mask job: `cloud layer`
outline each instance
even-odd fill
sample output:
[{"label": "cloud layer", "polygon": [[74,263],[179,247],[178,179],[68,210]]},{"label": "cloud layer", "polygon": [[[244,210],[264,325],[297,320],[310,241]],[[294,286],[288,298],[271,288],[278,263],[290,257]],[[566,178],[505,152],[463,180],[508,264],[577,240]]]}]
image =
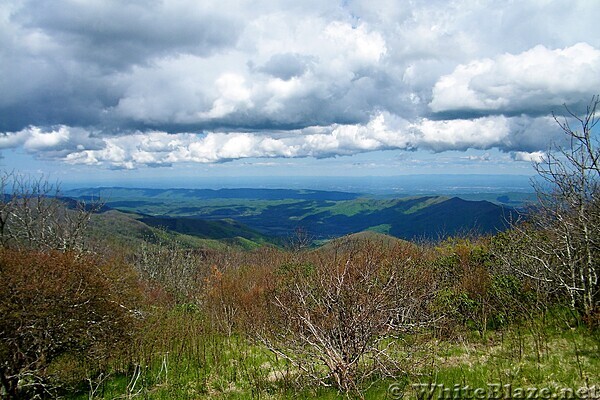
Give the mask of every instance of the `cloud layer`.
[{"label": "cloud layer", "polygon": [[530,143],[532,136],[527,134],[520,136],[514,133],[519,131],[527,133],[549,126],[549,118],[509,118],[502,116],[493,116],[470,119],[438,120],[422,119],[417,122],[411,122],[388,113],[380,113],[365,124],[338,124],[275,132],[269,134],[240,132],[211,132],[202,134],[180,133],[171,134],[163,131],[133,132],[117,136],[94,135],[86,131],[62,126],[50,131],[42,131],[38,128],[27,128],[21,131],[0,136],[0,149],[21,146],[27,151],[50,158],[58,158],[69,164],[106,165],[116,168],[132,169],[142,165],[156,167],[186,162],[203,163],[217,163],[246,158],[287,158],[308,157],[321,158],[347,155],[380,150],[407,150],[423,149],[439,152],[472,148],[484,150],[494,148],[513,153],[513,159],[517,161],[532,161],[538,154],[517,149],[534,149],[539,147]]},{"label": "cloud layer", "polygon": [[0,3],[0,148],[22,148],[36,157],[119,168],[170,165],[180,162],[210,163],[250,157],[329,157],[385,149],[446,151],[496,148],[512,153],[515,160],[531,159],[558,136],[548,113],[566,104],[576,109],[587,102],[600,88],[600,8],[593,1],[551,2],[530,0],[521,2],[415,1],[409,7],[394,0],[304,1],[199,1],[188,0],[119,2],[115,0],[81,2],[74,0],[17,0]]}]

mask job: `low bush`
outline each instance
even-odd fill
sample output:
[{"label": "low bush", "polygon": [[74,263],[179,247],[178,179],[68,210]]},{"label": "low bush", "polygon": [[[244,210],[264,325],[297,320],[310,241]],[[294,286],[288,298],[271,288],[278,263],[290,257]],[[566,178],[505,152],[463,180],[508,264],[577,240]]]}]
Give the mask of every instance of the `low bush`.
[{"label": "low bush", "polygon": [[0,353],[2,361],[0,368],[0,377],[4,394],[10,397],[31,397],[44,394],[55,395],[60,384],[53,379],[57,368],[53,368],[53,363],[61,363],[59,370],[65,370],[67,364],[83,363],[99,366],[126,345],[133,333],[137,314],[136,307],[139,300],[136,277],[126,265],[116,262],[100,262],[93,257],[71,253],[53,252],[44,253],[3,249],[0,252],[0,313]]}]

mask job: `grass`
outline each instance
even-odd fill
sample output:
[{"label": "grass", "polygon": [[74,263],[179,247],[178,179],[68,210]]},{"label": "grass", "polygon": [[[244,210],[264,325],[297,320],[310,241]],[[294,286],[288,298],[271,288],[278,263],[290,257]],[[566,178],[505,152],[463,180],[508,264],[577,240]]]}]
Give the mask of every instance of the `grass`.
[{"label": "grass", "polygon": [[[109,378],[98,385],[95,398],[202,399],[299,399],[304,398],[335,399],[343,397],[335,389],[295,384],[291,367],[275,357],[268,350],[238,335],[225,336],[208,330],[206,319],[197,311],[178,308],[165,315],[156,315],[133,352],[134,366],[121,371],[115,363]],[[580,326],[568,326],[556,316],[544,321],[537,319],[496,331],[488,331],[484,337],[472,331],[465,331],[454,339],[440,340],[426,334],[419,338],[431,350],[420,355],[422,363],[397,380],[386,380],[375,382],[363,394],[366,399],[398,398],[387,391],[391,384],[398,384],[405,389],[405,398],[417,398],[418,390],[414,385],[433,383],[448,388],[468,386],[472,388],[488,388],[490,384],[510,385],[514,388],[523,387],[546,387],[555,393],[564,388],[576,389],[600,384],[600,334]],[[68,395],[72,399],[89,398],[89,386],[79,388],[79,393]]]},{"label": "grass", "polygon": [[388,234],[391,228],[392,228],[391,224],[381,224],[379,225],[370,227],[366,230],[384,234]]},{"label": "grass", "polygon": [[[269,377],[273,372],[270,354],[264,349],[253,345],[238,335],[227,336],[207,331],[205,319],[197,312],[192,309],[178,308],[165,315],[155,315],[148,323],[144,335],[134,346],[129,363],[133,365],[123,370],[119,369],[120,361],[114,364],[110,379],[99,385],[98,398],[134,397],[158,399],[221,398],[239,398],[238,395],[247,394],[249,399],[258,390],[267,393],[273,389]],[[89,392],[80,387],[81,393],[72,396],[73,399],[89,398]]]},{"label": "grass", "polygon": [[159,216],[188,217],[210,217],[215,214],[220,214],[224,209],[234,213],[233,215],[245,216],[254,215],[260,215],[269,207],[284,205],[291,205],[302,202],[302,200],[289,199],[285,200],[238,199],[205,199],[183,198],[172,199],[139,197],[124,197],[122,198],[112,198],[107,202],[107,206],[113,207],[124,211],[142,213],[149,215]]},{"label": "grass", "polygon": [[412,207],[405,211],[406,214],[410,214],[415,213],[428,207],[432,205],[440,203],[448,200],[448,197],[432,197],[424,200],[425,201],[420,202]]},{"label": "grass", "polygon": [[463,338],[454,342],[441,342],[427,374],[429,380],[447,388],[456,385],[486,388],[491,384],[508,385],[514,387],[548,387],[554,394],[565,388],[576,389],[600,384],[600,333],[592,331],[585,327],[575,325],[573,321],[568,321],[559,313],[544,321],[535,319],[498,331],[493,331],[482,337]]}]

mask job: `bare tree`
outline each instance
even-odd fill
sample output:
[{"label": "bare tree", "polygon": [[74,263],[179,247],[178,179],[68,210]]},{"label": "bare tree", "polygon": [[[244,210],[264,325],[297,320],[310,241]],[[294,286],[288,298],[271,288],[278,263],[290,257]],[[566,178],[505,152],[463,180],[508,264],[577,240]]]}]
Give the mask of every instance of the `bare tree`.
[{"label": "bare tree", "polygon": [[167,242],[158,238],[157,243],[142,242],[133,254],[132,263],[135,269],[151,284],[156,284],[163,288],[178,302],[198,302],[198,290],[204,277],[207,272],[202,269],[206,256],[205,251],[184,248],[179,242]]},{"label": "bare tree", "polygon": [[287,247],[294,253],[298,253],[302,251],[310,248],[313,243],[315,238],[310,233],[307,229],[301,226],[299,226],[294,229],[294,231],[287,240]]},{"label": "bare tree", "polygon": [[517,234],[514,238],[524,242],[519,263],[513,256],[512,266],[521,273],[552,287],[561,289],[568,294],[572,308],[578,311],[587,319],[593,318],[600,306],[599,264],[600,238],[600,147],[594,129],[598,122],[599,96],[594,96],[583,113],[576,113],[565,105],[566,115],[561,117],[554,115],[555,120],[567,138],[569,146],[556,145],[546,153],[542,160],[534,165],[541,179],[533,184],[539,201],[533,207],[526,224],[514,225]]},{"label": "bare tree", "polygon": [[386,376],[396,376],[404,371],[410,352],[403,344],[402,335],[424,324],[427,316],[426,309],[431,292],[418,283],[422,281],[414,268],[409,267],[409,261],[401,267],[385,259],[384,252],[368,243],[361,249],[356,248],[346,254],[320,260],[319,264],[301,263],[294,269],[288,269],[272,298],[271,321],[267,323],[269,332],[261,332],[258,337],[274,353],[292,363],[301,376],[308,377],[323,385],[336,387],[346,393],[358,393],[362,383]]},{"label": "bare tree", "polygon": [[58,184],[52,184],[44,177],[36,178],[11,172],[3,172],[0,176],[0,239],[0,245],[7,247],[27,248],[41,250],[82,251],[84,244],[84,234],[92,213],[97,211],[103,206],[99,200],[90,204],[80,201],[74,201],[62,198]]}]

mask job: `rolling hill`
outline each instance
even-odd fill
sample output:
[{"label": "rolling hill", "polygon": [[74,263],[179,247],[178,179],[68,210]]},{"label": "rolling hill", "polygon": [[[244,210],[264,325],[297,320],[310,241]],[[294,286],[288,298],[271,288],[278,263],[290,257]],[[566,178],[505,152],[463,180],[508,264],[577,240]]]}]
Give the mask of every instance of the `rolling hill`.
[{"label": "rolling hill", "polygon": [[104,198],[107,207],[131,213],[138,214],[137,220],[150,227],[159,227],[172,231],[205,239],[228,240],[238,238],[256,243],[265,243],[291,235],[296,228],[301,227],[309,232],[317,240],[325,240],[363,231],[373,231],[404,239],[436,239],[468,232],[484,234],[497,232],[506,228],[506,222],[514,212],[511,208],[501,206],[488,201],[470,201],[455,197],[430,196],[395,198],[381,198],[369,197],[355,193],[309,190],[269,189],[150,189],[101,188],[72,190],[66,194],[78,199]]},{"label": "rolling hill", "polygon": [[219,240],[241,238],[258,243],[264,243],[269,242],[269,238],[262,234],[232,219],[214,220],[205,220],[194,218],[170,217],[140,216],[137,220],[149,226],[168,230],[205,239],[212,239]]},{"label": "rolling hill", "polygon": [[[285,236],[298,227],[303,227],[319,240],[367,230],[372,230],[405,239],[445,237],[468,231],[483,233],[492,233],[505,228],[505,221],[512,211],[486,201],[466,201],[456,197],[452,198],[429,196],[421,197],[384,200],[368,198],[359,198],[339,201],[303,200],[287,203],[262,205],[261,211],[245,209],[238,213],[228,213],[227,217],[232,218],[268,235],[277,236]],[[220,218],[224,216],[222,208],[202,214],[203,218]],[[235,211],[235,207],[228,205],[226,211]]]},{"label": "rolling hill", "polygon": [[187,219],[153,217],[104,209],[103,211],[93,214],[88,227],[87,236],[95,242],[131,248],[139,246],[144,242],[154,243],[158,242],[169,243],[176,243],[179,247],[211,249],[223,249],[229,246],[247,249],[253,248],[270,243],[271,239],[245,226],[234,221],[206,221]]},{"label": "rolling hill", "polygon": [[316,242],[321,245],[316,249],[314,251],[321,254],[327,254],[342,251],[347,251],[352,250],[357,243],[362,243],[367,241],[378,245],[382,248],[392,249],[398,246],[411,246],[412,244],[406,241],[389,235],[371,231],[364,231],[356,233],[350,234],[333,239],[322,242],[324,243]]}]

